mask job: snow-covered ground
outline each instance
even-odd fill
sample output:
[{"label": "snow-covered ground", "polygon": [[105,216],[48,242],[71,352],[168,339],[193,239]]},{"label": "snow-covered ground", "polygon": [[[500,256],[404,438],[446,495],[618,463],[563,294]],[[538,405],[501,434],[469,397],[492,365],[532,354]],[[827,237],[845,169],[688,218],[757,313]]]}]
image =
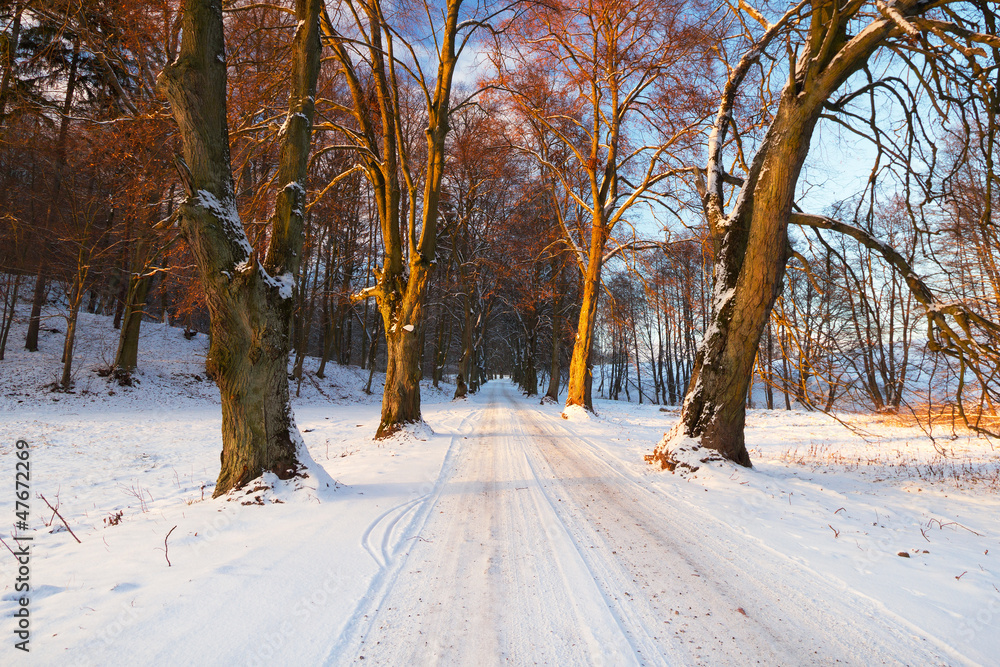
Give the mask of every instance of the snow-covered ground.
[{"label": "snow-covered ground", "polygon": [[[52,393],[43,387],[59,377],[60,334],[44,334],[40,353],[22,352],[23,324],[16,325],[0,373],[0,480],[3,537],[8,544],[14,517],[14,442],[22,437],[31,443],[31,663],[68,665],[149,664],[749,664],[996,664],[1000,653],[1000,544],[997,454],[984,439],[937,437],[870,418],[851,418],[862,437],[821,414],[751,410],[746,433],[756,468],[706,467],[687,478],[656,470],[642,461],[677,416],[653,406],[599,401],[597,417],[560,418],[561,407],[522,398],[506,380],[494,381],[471,399],[451,403],[449,387],[423,392],[426,429],[415,429],[385,443],[374,443],[379,397],[362,394],[367,372],[329,365],[326,379],[308,378],[295,405],[297,421],[312,456],[333,481],[307,479],[304,489],[279,491],[259,506],[250,494],[235,501],[210,499],[221,447],[218,395],[203,372],[204,336],[185,341],[179,328],[145,324],[137,385],[123,389],[95,375],[115,340],[109,319],[82,315],[75,394]],[[14,649],[16,560],[0,546],[0,663],[26,657]],[[35,494],[58,506],[77,541]]]}]

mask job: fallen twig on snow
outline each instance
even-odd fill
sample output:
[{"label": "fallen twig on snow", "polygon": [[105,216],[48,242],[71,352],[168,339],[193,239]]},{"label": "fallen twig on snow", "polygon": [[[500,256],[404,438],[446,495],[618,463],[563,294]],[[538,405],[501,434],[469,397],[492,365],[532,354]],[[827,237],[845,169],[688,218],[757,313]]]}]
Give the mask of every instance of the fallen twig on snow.
[{"label": "fallen twig on snow", "polygon": [[932,523],[937,522],[939,525],[939,529],[942,529],[946,526],[950,525],[954,525],[964,529],[974,534],[974,535],[982,537],[983,535],[955,521],[951,521],[943,522],[938,519],[933,518],[928,521],[928,527],[930,527]]},{"label": "fallen twig on snow", "polygon": [[54,508],[41,493],[39,496],[54,513],[63,523],[67,530],[79,544],[81,541],[75,534],[70,527],[68,523],[62,515],[58,511],[55,507]]},{"label": "fallen twig on snow", "polygon": [[168,546],[167,541],[171,533],[177,528],[176,524],[166,535],[164,541],[165,549],[164,547],[165,554],[165,558],[168,564],[168,568],[172,566],[169,560],[168,553]]}]

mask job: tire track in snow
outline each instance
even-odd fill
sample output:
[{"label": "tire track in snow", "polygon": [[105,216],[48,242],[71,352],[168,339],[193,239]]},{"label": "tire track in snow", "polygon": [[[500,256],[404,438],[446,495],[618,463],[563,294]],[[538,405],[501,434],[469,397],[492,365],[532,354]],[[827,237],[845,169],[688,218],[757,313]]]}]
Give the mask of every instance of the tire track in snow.
[{"label": "tire track in snow", "polygon": [[489,408],[470,413],[459,430],[476,418],[475,431],[455,436],[436,486],[429,495],[403,503],[376,518],[365,537],[366,547],[383,568],[326,662],[330,663],[423,665],[572,664],[738,665],[753,664],[955,664],[961,657],[946,656],[891,618],[882,618],[877,604],[836,587],[826,579],[737,532],[695,506],[666,496],[621,468],[599,442],[573,434],[573,424],[553,419],[515,398],[515,389],[504,383],[491,383],[483,391],[493,400]]},{"label": "tire track in snow", "polygon": [[[329,651],[325,664],[339,664],[338,656],[345,653],[350,645],[355,642],[367,621],[392,587],[406,559],[396,557],[402,541],[391,542],[391,535],[415,531],[420,532],[446,483],[453,473],[459,445],[473,420],[480,416],[479,411],[472,411],[458,425],[443,461],[441,469],[430,492],[395,506],[379,515],[364,532],[361,539],[362,545],[379,567],[379,571],[373,578],[365,595],[359,602],[352,616]],[[398,528],[401,519],[412,511],[411,519],[403,531]],[[395,517],[387,521],[390,516]]]},{"label": "tire track in snow", "polygon": [[[967,661],[933,641],[894,617],[884,617],[882,606],[862,595],[840,589],[815,572],[737,533],[701,510],[653,491],[613,465],[614,457],[597,455],[604,448],[575,434],[565,425],[513,398],[508,389],[507,401],[521,414],[535,438],[538,471],[549,478],[545,491],[559,497],[558,505],[585,558],[599,575],[615,614],[634,636],[658,636],[664,654],[680,664],[744,664],[755,661],[765,664],[955,664]],[[666,618],[672,634],[666,640],[654,628]],[[645,590],[636,596],[635,586]]]},{"label": "tire track in snow", "polygon": [[[627,578],[622,576],[622,572],[610,567],[606,560],[592,558],[588,551],[596,548],[592,540],[579,540],[580,531],[574,526],[575,522],[566,518],[566,510],[560,509],[562,497],[554,497],[539,474],[539,469],[546,467],[544,463],[530,461],[532,456],[525,450],[525,457],[535,476],[541,483],[541,489],[549,506],[559,519],[564,529],[573,541],[574,547],[585,564],[593,580],[598,583],[603,598],[620,630],[630,645],[638,662],[642,664],[668,664],[659,650],[657,633],[641,617],[636,615],[630,607],[621,604],[623,598],[631,598]],[[608,584],[617,578],[614,586]],[[525,430],[525,438],[530,437]]]},{"label": "tire track in snow", "polygon": [[419,497],[400,504],[387,510],[382,514],[367,528],[362,537],[363,546],[381,570],[386,568],[391,560],[394,543],[393,538],[397,533],[396,528],[409,513],[430,497],[430,494],[424,494]]},{"label": "tire track in snow", "polygon": [[398,560],[399,572],[360,617],[351,633],[330,656],[330,661],[383,664],[489,665],[494,664],[637,664],[639,660],[610,613],[591,572],[577,552],[566,529],[544,495],[524,453],[528,444],[508,407],[495,404],[487,409],[474,434],[462,440],[453,473],[430,504],[430,516],[417,532],[401,536],[406,549]]}]

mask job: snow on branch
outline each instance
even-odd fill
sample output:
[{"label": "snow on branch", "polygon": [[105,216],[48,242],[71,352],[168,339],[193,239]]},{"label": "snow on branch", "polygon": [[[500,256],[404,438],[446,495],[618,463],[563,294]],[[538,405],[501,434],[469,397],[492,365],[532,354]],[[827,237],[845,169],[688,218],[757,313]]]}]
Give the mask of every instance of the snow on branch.
[{"label": "snow on branch", "polygon": [[740,9],[748,14],[762,26],[765,30],[769,30],[772,26],[762,15],[758,10],[743,0],[739,0],[738,5]]},{"label": "snow on branch", "polygon": [[724,217],[722,209],[722,180],[723,165],[722,152],[728,125],[732,122],[734,105],[738,91],[747,75],[762,56],[768,45],[798,16],[809,0],[801,0],[773,24],[769,26],[764,33],[751,48],[746,51],[735,68],[731,70],[723,91],[718,110],[708,141],[708,159],[707,168],[708,174],[706,207],[709,211],[710,220],[718,220]]},{"label": "snow on branch", "polygon": [[351,295],[350,295],[349,299],[352,304],[366,300],[374,297],[378,294],[379,286],[376,282],[376,284]]},{"label": "snow on branch", "polygon": [[639,251],[657,249],[661,249],[665,250],[671,244],[664,242],[652,240],[637,240],[631,242],[619,245],[605,254],[602,259],[602,264],[606,263],[615,257],[627,251]]}]

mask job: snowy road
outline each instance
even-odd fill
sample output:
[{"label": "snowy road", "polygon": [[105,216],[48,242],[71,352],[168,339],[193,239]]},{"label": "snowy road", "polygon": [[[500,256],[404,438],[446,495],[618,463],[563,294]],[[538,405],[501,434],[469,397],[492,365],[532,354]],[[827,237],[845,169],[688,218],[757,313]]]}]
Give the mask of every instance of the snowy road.
[{"label": "snowy road", "polygon": [[[379,374],[368,396],[369,371],[334,364],[318,379],[319,360],[309,357],[294,412],[315,470],[312,479],[276,485],[258,503],[256,487],[222,499],[210,498],[222,446],[219,389],[203,379],[207,341],[166,325],[143,326],[143,349],[154,350],[132,388],[112,386],[90,371],[118,341],[109,318],[81,313],[79,392],[55,395],[47,388],[59,363],[58,334],[43,330],[43,353],[10,350],[0,381],[0,465],[14,480],[16,439],[31,442],[32,491],[57,504],[73,535],[38,504],[31,510],[31,664],[89,667],[130,663],[149,665],[443,665],[548,664],[794,665],[819,664],[997,665],[1000,651],[1000,469],[994,442],[942,432],[934,442],[915,426],[892,425],[879,416],[851,415],[866,438],[817,413],[752,409],[746,432],[756,469],[714,465],[686,479],[658,471],[640,462],[679,414],[675,408],[597,400],[600,418],[559,419],[560,407],[526,399],[506,380],[493,381],[466,401],[451,401],[453,386],[421,385],[425,423],[380,443],[370,439],[380,421]],[[21,563],[0,548],[0,626],[10,639],[22,593],[15,589]],[[15,495],[0,493],[0,514],[13,517]],[[0,646],[0,666],[21,654],[10,641]]]},{"label": "snowy road", "polygon": [[493,381],[483,389],[489,400],[465,421],[465,433],[456,435],[438,481],[427,495],[386,512],[365,532],[364,545],[382,569],[330,656],[330,662],[386,665],[595,664],[964,664],[965,658],[888,612],[877,602],[733,531],[690,502],[655,493],[642,476],[617,466],[597,443],[575,434],[573,422],[556,419],[521,398],[510,383]]}]

